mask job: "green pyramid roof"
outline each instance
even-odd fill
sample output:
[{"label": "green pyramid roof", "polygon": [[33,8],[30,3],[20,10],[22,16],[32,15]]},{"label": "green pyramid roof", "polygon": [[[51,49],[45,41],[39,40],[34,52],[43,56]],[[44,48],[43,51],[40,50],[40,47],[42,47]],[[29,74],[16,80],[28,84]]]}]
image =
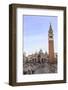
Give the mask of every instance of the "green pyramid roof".
[{"label": "green pyramid roof", "polygon": [[53,33],[52,27],[50,23],[49,32],[49,33]]}]

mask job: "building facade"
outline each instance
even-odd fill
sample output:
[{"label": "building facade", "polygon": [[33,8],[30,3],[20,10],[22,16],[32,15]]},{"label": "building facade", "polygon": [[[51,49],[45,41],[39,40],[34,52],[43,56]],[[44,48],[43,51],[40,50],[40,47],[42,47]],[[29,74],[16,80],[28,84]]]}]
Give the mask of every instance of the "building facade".
[{"label": "building facade", "polygon": [[29,62],[38,63],[42,63],[46,62],[47,59],[48,61],[48,56],[46,51],[44,54],[42,50],[40,50],[40,51],[30,55],[28,55],[28,60]]}]

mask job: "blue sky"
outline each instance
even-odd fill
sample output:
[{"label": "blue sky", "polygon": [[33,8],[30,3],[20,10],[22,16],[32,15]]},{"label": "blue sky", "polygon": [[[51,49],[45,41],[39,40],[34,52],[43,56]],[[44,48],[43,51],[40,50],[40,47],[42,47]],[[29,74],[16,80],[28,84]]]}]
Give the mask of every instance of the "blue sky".
[{"label": "blue sky", "polygon": [[44,52],[47,51],[48,53],[48,32],[50,24],[51,23],[54,35],[54,46],[55,52],[57,52],[57,48],[58,38],[58,29],[57,31],[58,24],[58,20],[57,22],[58,18],[59,17],[53,16],[31,16],[26,15],[22,16],[24,17],[24,52],[26,52],[26,54],[30,54],[36,52],[38,52],[41,48]]}]

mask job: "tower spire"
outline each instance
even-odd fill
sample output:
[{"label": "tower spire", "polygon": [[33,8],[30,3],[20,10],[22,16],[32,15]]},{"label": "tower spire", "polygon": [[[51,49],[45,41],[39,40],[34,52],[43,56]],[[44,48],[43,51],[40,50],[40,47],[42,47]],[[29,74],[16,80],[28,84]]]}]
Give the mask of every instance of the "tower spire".
[{"label": "tower spire", "polygon": [[51,33],[52,35],[53,31],[52,26],[50,22],[49,33]]}]

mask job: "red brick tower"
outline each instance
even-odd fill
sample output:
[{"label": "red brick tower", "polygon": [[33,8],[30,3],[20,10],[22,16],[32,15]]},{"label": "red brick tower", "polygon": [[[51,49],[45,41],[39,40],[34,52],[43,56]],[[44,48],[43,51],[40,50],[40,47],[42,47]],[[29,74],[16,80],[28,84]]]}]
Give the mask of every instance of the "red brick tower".
[{"label": "red brick tower", "polygon": [[55,59],[54,58],[54,43],[53,32],[51,24],[50,25],[48,33],[48,38],[49,50],[49,61],[50,63],[54,63]]}]

